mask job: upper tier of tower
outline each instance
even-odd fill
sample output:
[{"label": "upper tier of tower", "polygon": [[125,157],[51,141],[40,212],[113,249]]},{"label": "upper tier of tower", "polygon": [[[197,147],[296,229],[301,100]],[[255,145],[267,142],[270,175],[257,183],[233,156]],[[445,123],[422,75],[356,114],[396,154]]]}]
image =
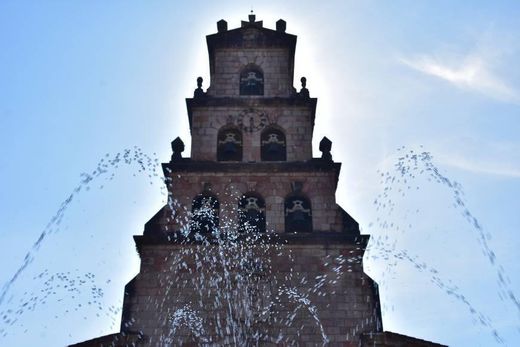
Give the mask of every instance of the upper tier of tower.
[{"label": "upper tier of tower", "polygon": [[207,36],[207,42],[209,55],[211,84],[207,91],[207,96],[222,97],[232,97],[236,96],[253,97],[291,97],[295,92],[293,85],[296,36],[285,33],[286,23],[282,20],[277,21],[275,30],[264,28],[262,21],[255,21],[255,15],[251,14],[248,21],[242,21],[240,29],[227,30],[227,22],[220,20],[217,24],[218,33]]},{"label": "upper tier of tower", "polygon": [[206,91],[202,90],[203,82],[201,76],[197,80],[197,87],[192,98],[186,99],[192,142],[191,160],[200,161],[237,162],[281,162],[306,161],[312,159],[312,138],[317,99],[310,97],[305,78],[301,78],[302,88],[297,93],[293,85],[296,36],[285,33],[286,23],[282,20],[277,21],[275,30],[263,28],[262,21],[255,21],[255,15],[250,14],[249,21],[243,21],[240,28],[229,30],[224,19],[217,22],[218,33],[207,36],[211,83]]}]

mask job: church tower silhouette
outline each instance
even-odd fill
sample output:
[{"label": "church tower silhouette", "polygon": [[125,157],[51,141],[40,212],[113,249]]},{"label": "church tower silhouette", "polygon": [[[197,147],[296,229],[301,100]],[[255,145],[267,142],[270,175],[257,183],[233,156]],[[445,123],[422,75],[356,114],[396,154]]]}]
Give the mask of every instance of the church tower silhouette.
[{"label": "church tower silhouette", "polygon": [[146,223],[143,234],[134,238],[141,261],[140,273],[125,286],[121,332],[86,341],[72,346],[293,346],[442,346],[434,343],[394,333],[383,331],[377,284],[363,272],[362,258],[370,236],[360,234],[358,223],[335,202],[335,195],[341,164],[334,162],[331,154],[332,142],[324,136],[319,145],[321,157],[313,158],[312,141],[317,99],[310,97],[306,78],[302,77],[299,92],[293,87],[296,36],[286,33],[286,21],[277,20],[275,31],[267,28],[251,14],[237,29],[229,30],[225,20],[217,21],[218,33],[207,36],[211,84],[205,92],[202,87],[204,81],[199,76],[193,97],[186,100],[191,136],[191,157],[183,157],[184,143],[179,137],[173,141],[171,161],[162,165],[169,194],[168,203]]}]

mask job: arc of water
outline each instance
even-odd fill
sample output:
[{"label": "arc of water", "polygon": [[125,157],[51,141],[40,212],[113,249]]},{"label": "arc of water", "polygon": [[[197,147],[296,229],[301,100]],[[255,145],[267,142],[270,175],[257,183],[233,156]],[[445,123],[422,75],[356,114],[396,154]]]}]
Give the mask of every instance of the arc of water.
[{"label": "arc of water", "polygon": [[[48,223],[32,246],[26,254],[22,263],[8,281],[4,284],[0,293],[0,305],[2,305],[11,287],[33,261],[36,253],[49,235],[50,234],[58,231],[60,223],[73,200],[83,189],[89,190],[89,184],[96,179],[108,173],[109,169],[116,168],[122,163],[129,165],[137,163],[139,168],[139,172],[150,172],[147,176],[151,179],[150,183],[153,184],[152,178],[157,177],[158,159],[152,159],[152,157],[142,152],[136,145],[133,149],[126,149],[118,153],[110,159],[102,158],[98,163],[95,170],[92,171],[92,174],[82,173],[80,182],[60,205],[58,210]],[[106,179],[113,180],[114,173]],[[106,158],[111,157],[107,153]]]}]

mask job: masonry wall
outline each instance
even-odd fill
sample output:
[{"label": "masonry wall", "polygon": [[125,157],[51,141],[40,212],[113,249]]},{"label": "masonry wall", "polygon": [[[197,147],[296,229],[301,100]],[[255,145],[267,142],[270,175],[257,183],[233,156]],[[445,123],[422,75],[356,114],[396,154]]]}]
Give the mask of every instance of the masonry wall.
[{"label": "masonry wall", "polygon": [[264,96],[249,96],[250,98],[273,97],[289,97],[293,92],[292,82],[289,72],[289,50],[280,48],[262,49],[250,49],[240,48],[238,49],[219,49],[215,51],[215,69],[214,73],[211,77],[211,84],[207,91],[208,95],[217,97],[228,96],[239,96],[240,71],[249,64],[254,64],[261,68],[264,74]]},{"label": "masonry wall", "polygon": [[[269,269],[260,274],[256,283],[239,276],[244,281],[233,281],[233,274],[244,270],[235,266],[233,262],[221,262],[219,255],[226,252],[217,246],[169,245],[143,246],[141,250],[141,271],[126,288],[122,331],[132,332],[139,331],[145,336],[149,346],[190,343],[215,346],[227,343],[233,344],[233,334],[244,333],[243,337],[255,332],[264,345],[284,346],[289,345],[314,346],[323,344],[322,329],[328,338],[331,346],[359,346],[360,333],[381,331],[376,285],[362,270],[361,262],[362,252],[357,245],[294,245],[259,247],[254,252],[264,252],[259,259],[269,262]],[[179,310],[186,311],[186,307],[190,308],[200,323],[203,333],[194,333],[189,324],[181,324],[179,319],[172,327],[172,317],[178,316]],[[261,312],[243,310],[251,302],[268,309]],[[299,294],[292,298],[283,291],[288,288]],[[239,247],[234,253],[248,251]],[[232,312],[228,308],[228,302],[232,302]],[[228,271],[224,277],[224,263]],[[234,326],[234,332],[229,327]]]},{"label": "masonry wall", "polygon": [[284,232],[285,228],[284,200],[292,191],[291,182],[298,181],[303,183],[302,193],[310,199],[312,210],[313,231],[342,231],[342,216],[335,200],[336,178],[334,172],[313,171],[305,172],[216,172],[193,172],[171,173],[171,185],[172,197],[176,202],[173,222],[168,227],[170,231],[179,230],[186,226],[189,219],[193,199],[202,192],[205,183],[211,183],[211,192],[216,195],[219,200],[221,207],[220,215],[221,225],[230,224],[236,227],[238,199],[245,193],[253,191],[259,194],[265,199],[267,231]]},{"label": "masonry wall", "polygon": [[[222,127],[238,124],[241,116],[246,115],[241,121],[249,126],[250,117],[246,107],[198,107],[193,111],[191,132],[192,138],[192,149],[191,156],[193,160],[206,160],[217,161],[217,140],[218,132]],[[268,124],[275,124],[285,132],[286,137],[287,161],[304,161],[312,158],[312,147],[313,115],[310,107],[298,106],[288,107],[266,107],[256,108],[255,113],[265,114]],[[243,162],[260,161],[260,140],[261,128],[252,132],[243,131]],[[258,124],[259,120],[253,120]]]}]

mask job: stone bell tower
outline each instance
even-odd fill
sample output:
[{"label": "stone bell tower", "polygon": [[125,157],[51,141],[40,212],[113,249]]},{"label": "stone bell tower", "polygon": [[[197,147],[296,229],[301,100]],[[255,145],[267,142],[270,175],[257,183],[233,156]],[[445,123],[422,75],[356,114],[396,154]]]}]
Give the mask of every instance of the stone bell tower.
[{"label": "stone bell tower", "polygon": [[[318,146],[322,156],[313,157],[312,142],[317,100],[311,97],[303,76],[299,92],[293,87],[296,36],[286,33],[286,21],[277,21],[275,30],[268,29],[252,15],[237,28],[229,31],[226,20],[217,21],[218,32],[207,36],[210,70],[210,84],[205,92],[200,76],[193,97],[186,100],[191,136],[191,157],[183,157],[184,143],[178,138],[173,141],[171,161],[162,165],[169,193],[169,201],[145,226],[143,235],[134,237],[141,260],[140,273],[125,287],[121,332],[81,343],[73,346],[259,345],[404,346],[441,346],[436,344],[393,333],[383,332],[377,284],[363,272],[362,258],[370,236],[360,234],[358,223],[335,202],[335,195],[341,164],[333,161],[330,140],[324,137]],[[231,229],[236,236],[232,248],[223,248],[219,240]],[[255,235],[253,244],[245,235]]]}]

